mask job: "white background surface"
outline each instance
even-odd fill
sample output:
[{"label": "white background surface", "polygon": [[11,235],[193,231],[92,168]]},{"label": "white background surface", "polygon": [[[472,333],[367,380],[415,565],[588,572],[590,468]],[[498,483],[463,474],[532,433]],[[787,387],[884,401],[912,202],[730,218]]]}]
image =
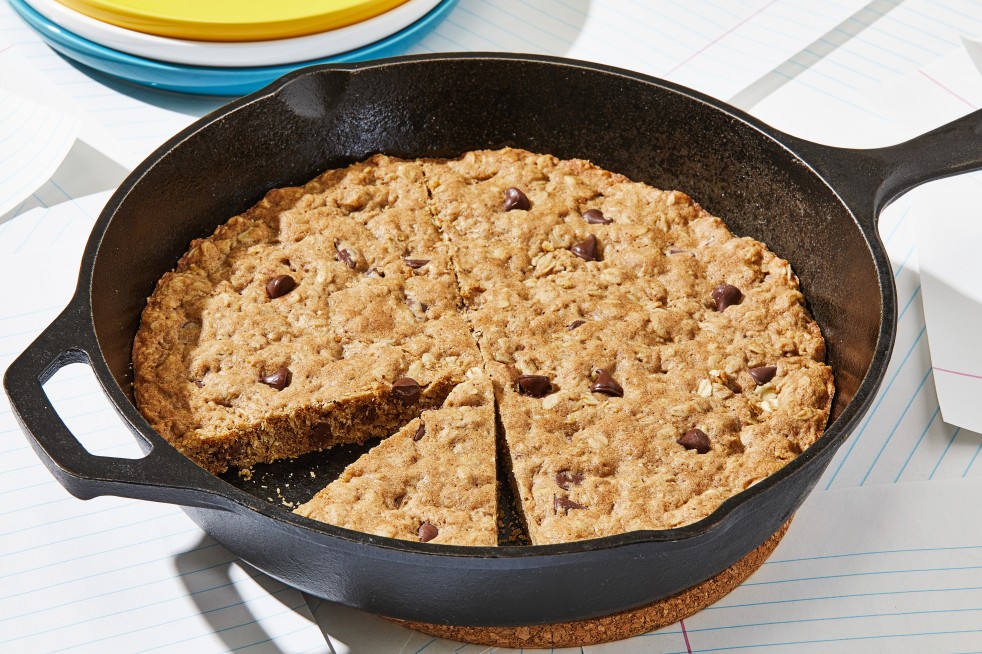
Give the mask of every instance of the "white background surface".
[{"label": "white background surface", "polygon": [[[894,264],[900,314],[896,350],[873,408],[842,449],[770,563],[719,605],[685,621],[655,634],[586,650],[602,652],[769,651],[905,652],[982,651],[982,587],[978,521],[959,517],[978,514],[981,438],[942,421],[928,349],[914,227],[932,207],[903,197],[881,217],[881,234]],[[972,109],[967,90],[974,81],[945,59],[959,57],[962,36],[982,35],[982,4],[968,1],[887,0],[811,3],[800,0],[698,2],[623,0],[541,0],[536,2],[466,0],[413,51],[490,50],[531,51],[599,61],[665,77],[734,103],[789,133],[842,146],[869,147],[896,142]],[[37,463],[3,406],[0,428],[0,570],[0,651],[54,651],[63,647],[119,652],[170,645],[183,651],[221,651],[251,644],[251,651],[289,652],[325,648],[323,641],[311,642],[305,608],[292,591],[238,565],[177,509],[106,499],[82,502],[69,497]],[[8,279],[37,274],[31,293],[16,295],[7,284],[0,307],[0,360],[9,362],[62,307],[77,270],[78,253],[105,196],[91,194],[113,188],[121,179],[120,161],[137,161],[179,129],[224,101],[157,93],[83,71],[51,52],[0,2],[0,41],[64,96],[83,133],[111,134],[76,145],[51,179],[0,220],[0,253]],[[479,652],[487,649],[435,640],[314,599],[311,604],[337,652]],[[69,423],[94,449],[119,455],[133,444],[101,401],[100,391],[83,369],[68,369],[48,386]],[[179,567],[196,548],[207,547],[220,580],[237,585],[239,598],[204,610]],[[161,558],[157,563],[110,554],[146,529],[133,515],[150,518],[159,514]],[[122,593],[134,571],[149,574],[184,622],[166,627],[159,605]],[[128,603],[125,619],[115,618],[111,598]],[[208,618],[224,612],[229,621],[222,626]],[[71,561],[86,546],[89,557]]]}]

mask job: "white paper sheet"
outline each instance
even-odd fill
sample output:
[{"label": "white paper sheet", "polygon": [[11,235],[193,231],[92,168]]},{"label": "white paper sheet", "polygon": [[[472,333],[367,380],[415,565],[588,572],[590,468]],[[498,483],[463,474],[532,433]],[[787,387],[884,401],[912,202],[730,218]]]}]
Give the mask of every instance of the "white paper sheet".
[{"label": "white paper sheet", "polygon": [[[911,193],[912,217],[915,230],[927,334],[941,412],[947,422],[975,432],[982,431],[982,414],[978,407],[978,398],[982,392],[982,355],[978,348],[978,325],[982,323],[982,296],[978,282],[982,277],[982,261],[978,258],[977,246],[982,236],[982,175],[972,174],[931,183]],[[972,39],[963,39],[963,47],[910,74],[868,90],[867,97],[879,110],[915,135],[955,119],[982,106],[982,74],[975,59],[982,56],[982,46]]]},{"label": "white paper sheet", "polygon": [[[770,559],[749,580],[713,606],[669,628],[619,642],[581,648],[588,654],[686,654],[690,652],[747,651],[859,654],[976,651],[982,648],[982,522],[966,517],[963,507],[982,504],[982,480],[957,480],[841,489],[813,494],[797,514],[787,534]],[[313,599],[316,617],[337,654],[368,652],[407,652],[479,654],[488,648],[430,638],[367,614]],[[556,654],[581,652],[577,649],[555,649]],[[501,653],[519,650],[494,649]]]},{"label": "white paper sheet", "polygon": [[[546,0],[542,2],[463,0],[450,16],[417,46],[413,52],[472,50],[527,52],[557,55],[604,63],[666,78],[721,98],[729,97],[865,6],[865,0],[833,0],[825,2],[753,0],[737,3],[717,1],[694,3],[662,2],[639,2],[635,0]],[[611,103],[624,100],[612,97]]]},{"label": "white paper sheet", "polygon": [[78,121],[70,115],[42,106],[3,88],[3,78],[0,76],[0,216],[13,210],[52,176],[74,144],[78,129]]},{"label": "white paper sheet", "polygon": [[[922,87],[904,90],[889,101],[898,109],[911,108],[910,114],[924,114],[917,125],[907,124],[873,100],[882,89],[923,68],[944,82],[946,56],[962,56],[961,32],[982,33],[982,13],[978,4],[961,0],[938,4],[927,0],[905,0],[884,11],[881,3],[880,16],[848,41],[789,80],[774,93],[751,108],[752,113],[779,128],[801,137],[844,147],[875,147],[903,141],[959,115],[917,111],[939,98],[922,101],[923,92],[935,83],[925,79]],[[903,481],[982,476],[982,436],[941,419],[924,318],[912,206],[916,190],[887,208],[880,218],[880,233],[893,264],[898,297],[897,342],[884,381],[867,415],[838,453],[818,486],[822,489]]]},{"label": "white paper sheet", "polygon": [[112,134],[66,94],[64,90],[55,84],[15,47],[5,44],[0,44],[0,89],[4,89],[49,110],[70,116],[77,122],[78,138],[104,154],[107,158],[128,170],[135,166],[140,160],[126,151]]},{"label": "white paper sheet", "polygon": [[[213,652],[241,649],[268,652],[324,651],[324,642],[300,593],[238,562],[237,558],[205,535],[178,507],[106,496],[85,502],[70,496],[43,467],[16,424],[4,395],[0,404],[0,652],[134,652],[138,651]],[[0,292],[0,367],[4,368],[65,305],[73,290],[83,243],[109,193],[69,201],[48,210],[34,210],[0,226],[0,276],[8,281]],[[97,455],[141,456],[133,438],[122,425],[87,367],[77,364],[62,370],[44,386],[52,403],[89,450]]]},{"label": "white paper sheet", "polygon": [[[800,51],[811,40],[842,31],[841,21],[866,3],[751,2],[686,5],[674,2],[555,0],[534,3],[463,0],[456,11],[417,47],[417,51],[512,50],[582,57],[668,77],[719,97],[728,97],[787,59],[779,74],[811,66],[810,53]],[[870,415],[837,459],[822,485],[835,488],[868,483],[980,475],[978,437],[942,423],[938,418],[920,314],[920,292],[906,203],[898,203],[882,221],[883,232],[895,264],[901,296],[901,321],[897,352]],[[974,1],[887,0],[871,2],[863,17],[880,12],[885,15],[815,67],[814,75],[797,75],[782,88],[775,103],[754,108],[766,120],[800,135],[855,146],[879,145],[896,139],[895,127],[861,98],[861,90],[892,75],[916,68],[958,45],[951,24],[973,33],[982,27],[982,18]],[[125,150],[140,159],[182,126],[223,102],[158,93],[90,77],[51,52],[0,3],[0,36],[11,42],[79,107],[113,132]],[[367,623],[350,611],[331,633],[352,637],[363,625],[381,639],[355,651],[387,651],[376,646],[392,626],[367,616]],[[24,207],[71,203],[77,196],[63,178],[40,189]],[[33,226],[0,225],[0,245],[29,250]],[[57,243],[82,224],[76,220],[57,220],[49,213],[36,227]],[[429,644],[404,631],[393,651],[435,651],[441,641]],[[685,647],[678,627],[667,651]],[[224,648],[215,639],[199,647],[202,652]],[[621,651],[614,644],[601,651]],[[640,651],[660,651],[647,644]]]}]

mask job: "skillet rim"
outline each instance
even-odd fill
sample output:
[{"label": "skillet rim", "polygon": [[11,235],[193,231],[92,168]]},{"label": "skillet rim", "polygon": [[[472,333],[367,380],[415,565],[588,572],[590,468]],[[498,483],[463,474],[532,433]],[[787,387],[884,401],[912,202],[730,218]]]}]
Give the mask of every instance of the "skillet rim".
[{"label": "skillet rim", "polygon": [[[306,540],[336,539],[383,550],[394,550],[410,555],[512,560],[533,557],[562,557],[635,545],[687,541],[722,528],[738,507],[769,490],[826,453],[829,448],[837,449],[866,413],[884,377],[896,336],[896,292],[886,251],[875,228],[878,210],[869,205],[870,216],[862,215],[842,197],[833,184],[807,158],[815,153],[801,155],[793,148],[818,145],[784,133],[729,104],[683,86],[659,78],[608,65],[545,55],[489,52],[461,52],[401,56],[362,62],[318,65],[302,68],[283,76],[266,87],[227,104],[201,118],[171,137],[140,163],[118,187],[95,221],[82,257],[78,286],[68,306],[82,303],[85,310],[84,330],[94,346],[87,360],[107,396],[135,436],[150,448],[164,446],[184,462],[181,472],[189,477],[177,485],[212,496],[232,510],[246,509],[272,521],[280,529],[297,529]],[[127,196],[169,152],[211,125],[230,116],[246,106],[272,100],[294,81],[326,71],[353,75],[378,69],[440,61],[494,61],[535,64],[596,72],[660,88],[685,99],[703,104],[745,125],[772,144],[778,146],[825,185],[851,217],[865,241],[876,270],[881,302],[880,326],[869,369],[840,415],[813,444],[774,474],[728,498],[709,515],[699,521],[671,529],[633,531],[615,535],[557,544],[518,546],[469,546],[426,544],[368,534],[316,521],[293,513],[271,502],[263,501],[202,469],[176,450],[148,424],[112,374],[97,335],[92,299],[92,283],[102,240]],[[838,149],[828,146],[816,146],[832,152]]]}]

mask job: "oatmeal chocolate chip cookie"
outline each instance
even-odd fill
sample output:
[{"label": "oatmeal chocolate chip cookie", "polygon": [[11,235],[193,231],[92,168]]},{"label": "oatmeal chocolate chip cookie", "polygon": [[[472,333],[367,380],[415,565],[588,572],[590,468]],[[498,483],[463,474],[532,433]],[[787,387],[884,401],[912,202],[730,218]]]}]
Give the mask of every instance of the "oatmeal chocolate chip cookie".
[{"label": "oatmeal chocolate chip cookie", "polygon": [[[454,252],[466,313],[494,381],[510,458],[512,478],[533,544],[542,544],[596,537],[633,530],[677,527],[707,516],[725,499],[781,468],[823,433],[834,389],[819,329],[809,315],[791,268],[759,242],[736,236],[683,193],[661,191],[581,162],[511,150],[503,152],[476,152],[427,170],[438,222]],[[531,201],[528,211],[502,211],[499,199],[508,188],[521,188]]]},{"label": "oatmeal chocolate chip cookie", "polygon": [[468,372],[468,379],[454,387],[441,408],[427,411],[354,462],[333,482],[294,512],[301,515],[346,528],[382,536],[442,544],[497,546],[497,482],[496,477],[494,400],[490,381],[480,367]]},{"label": "oatmeal chocolate chip cookie", "polygon": [[[737,237],[683,193],[656,189],[581,161],[506,149],[470,152],[457,159],[404,161],[380,155],[350,167],[325,173],[302,188],[273,190],[262,203],[195,244],[174,272],[164,276],[148,305],[134,349],[137,400],[153,426],[181,450],[213,471],[390,433],[441,401],[479,361],[491,378],[508,452],[511,479],[533,543],[563,542],[635,530],[669,528],[700,520],[734,494],[781,468],[822,434],[834,391],[820,330],[808,313],[791,267],[756,240]],[[414,538],[440,541],[441,526],[426,516],[413,530]]]},{"label": "oatmeal chocolate chip cookie", "polygon": [[[135,394],[140,409],[154,427],[183,453],[213,472],[294,456],[342,442],[359,442],[391,433],[425,409],[440,405],[449,392],[480,359],[470,331],[458,309],[457,287],[446,246],[425,211],[428,194],[419,180],[397,174],[379,176],[377,187],[367,179],[372,167],[362,164],[342,172],[332,171],[301,188],[272,190],[256,207],[221,226],[211,237],[195,241],[175,270],[164,275],[148,302],[134,345]],[[405,378],[413,380],[415,391],[403,386]]]}]

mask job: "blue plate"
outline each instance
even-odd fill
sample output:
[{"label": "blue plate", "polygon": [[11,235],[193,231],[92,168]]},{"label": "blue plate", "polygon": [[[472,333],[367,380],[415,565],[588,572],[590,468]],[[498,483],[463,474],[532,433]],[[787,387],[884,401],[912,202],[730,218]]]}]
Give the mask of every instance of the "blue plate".
[{"label": "blue plate", "polygon": [[139,57],[117,51],[78,36],[45,18],[21,0],[9,0],[10,5],[40,36],[53,49],[68,58],[99,71],[131,82],[155,88],[202,95],[244,95],[263,87],[285,74],[308,65],[359,61],[400,55],[435,27],[455,5],[458,0],[445,0],[420,19],[402,30],[365,47],[329,57],[279,66],[244,68],[218,68],[178,65]]}]

